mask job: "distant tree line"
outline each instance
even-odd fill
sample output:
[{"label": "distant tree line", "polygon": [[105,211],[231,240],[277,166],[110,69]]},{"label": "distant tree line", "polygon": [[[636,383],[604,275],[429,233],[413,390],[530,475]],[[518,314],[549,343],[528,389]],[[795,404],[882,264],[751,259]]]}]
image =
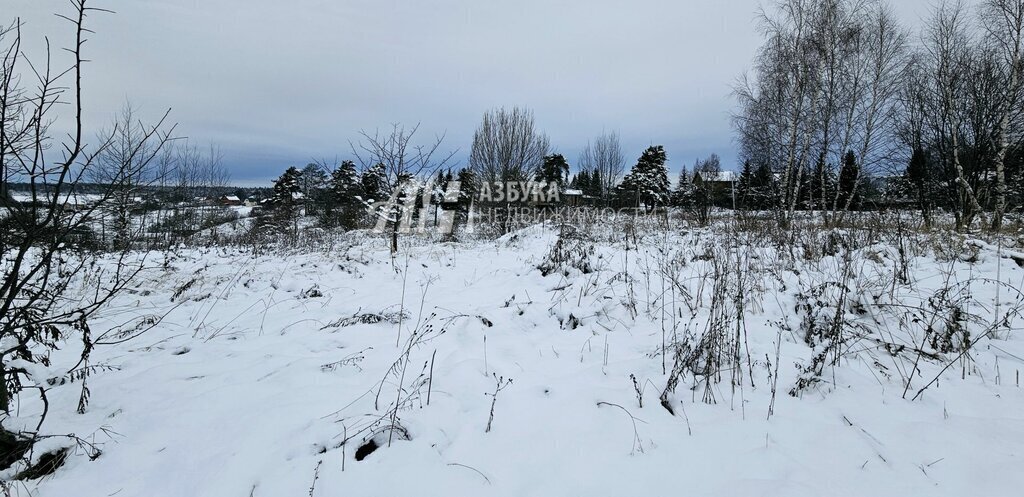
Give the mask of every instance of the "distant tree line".
[{"label": "distant tree line", "polygon": [[779,223],[785,225],[802,204],[825,210],[827,220],[838,221],[846,211],[856,208],[873,173],[899,179],[889,182],[887,194],[914,198],[927,224],[932,222],[932,212],[940,207],[953,213],[958,229],[968,229],[982,216],[990,228],[1000,229],[1009,205],[1020,205],[1022,162],[1022,111],[1024,0],[982,0],[974,12],[959,2],[944,1],[934,8],[917,41],[883,2],[852,0],[781,0],[760,15],[764,41],[752,72],[737,89],[741,109],[735,117],[747,181],[763,189],[770,172],[774,188],[744,199],[776,211]]}]

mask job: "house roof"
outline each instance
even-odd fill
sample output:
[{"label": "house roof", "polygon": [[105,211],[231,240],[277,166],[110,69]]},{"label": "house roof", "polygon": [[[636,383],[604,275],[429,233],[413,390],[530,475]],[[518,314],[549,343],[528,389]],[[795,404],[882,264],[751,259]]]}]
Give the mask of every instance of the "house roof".
[{"label": "house roof", "polygon": [[583,195],[583,191],[578,189],[566,189],[563,194],[565,195],[572,196],[581,196]]},{"label": "house roof", "polygon": [[699,171],[695,174],[700,176],[702,180],[716,182],[733,182],[738,180],[738,175],[732,171],[720,171],[716,172],[704,171]]}]

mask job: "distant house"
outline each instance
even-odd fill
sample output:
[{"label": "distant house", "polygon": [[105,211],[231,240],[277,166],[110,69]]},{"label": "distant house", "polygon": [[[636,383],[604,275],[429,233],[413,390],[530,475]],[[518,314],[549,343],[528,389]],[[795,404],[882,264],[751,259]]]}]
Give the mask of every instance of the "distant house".
[{"label": "distant house", "polygon": [[223,206],[240,206],[244,204],[239,197],[235,195],[223,195],[218,199],[218,203]]},{"label": "distant house", "polygon": [[723,207],[731,207],[735,208],[735,192],[739,179],[739,175],[732,171],[697,171],[693,174],[692,183],[695,187],[708,186],[713,199],[714,204]]},{"label": "distant house", "polygon": [[584,195],[583,191],[578,189],[565,189],[561,194],[562,200],[565,205],[574,207],[578,206],[583,205]]},{"label": "distant house", "polygon": [[703,183],[708,184],[714,189],[723,188],[727,188],[731,189],[739,179],[738,175],[732,171],[696,171],[693,176],[693,184],[698,185]]}]

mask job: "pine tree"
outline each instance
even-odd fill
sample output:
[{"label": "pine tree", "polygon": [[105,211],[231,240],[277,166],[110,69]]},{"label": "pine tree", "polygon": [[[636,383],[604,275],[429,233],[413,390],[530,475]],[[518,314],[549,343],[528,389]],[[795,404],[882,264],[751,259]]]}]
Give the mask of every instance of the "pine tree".
[{"label": "pine tree", "polygon": [[323,214],[329,201],[328,185],[329,181],[328,175],[325,173],[324,168],[314,163],[308,163],[301,171],[300,188],[307,215],[319,215]]},{"label": "pine tree", "polygon": [[564,188],[569,171],[569,165],[564,157],[560,154],[552,154],[544,157],[541,167],[536,176],[536,181],[547,183],[556,183],[561,191]]},{"label": "pine tree", "polygon": [[273,192],[271,202],[275,207],[282,206],[294,206],[301,192],[301,184],[302,174],[298,169],[293,166],[288,168],[274,183]]},{"label": "pine tree", "polygon": [[302,174],[296,167],[289,167],[274,183],[273,192],[270,201],[270,205],[273,209],[270,221],[266,226],[270,227],[276,231],[290,230],[294,236],[298,234],[299,201],[301,194],[301,184]]},{"label": "pine tree", "polygon": [[384,197],[390,194],[390,189],[388,185],[386,170],[384,164],[378,163],[364,171],[361,178],[362,187],[363,201],[367,203],[386,200]]},{"label": "pine tree", "polygon": [[355,164],[351,161],[345,161],[331,173],[329,185],[330,198],[326,218],[331,225],[336,222],[345,229],[355,229],[362,207],[358,199],[362,193],[362,188]]}]

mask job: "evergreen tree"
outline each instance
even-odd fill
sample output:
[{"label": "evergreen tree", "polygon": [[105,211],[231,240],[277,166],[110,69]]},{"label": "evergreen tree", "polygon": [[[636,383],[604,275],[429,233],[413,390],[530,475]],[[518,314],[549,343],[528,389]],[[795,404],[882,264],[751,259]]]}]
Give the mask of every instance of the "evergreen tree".
[{"label": "evergreen tree", "polygon": [[330,178],[328,191],[330,196],[329,207],[326,212],[326,217],[331,226],[336,222],[346,230],[355,228],[362,208],[361,204],[358,199],[362,193],[362,186],[353,161],[344,161],[338,168],[333,171]]},{"label": "evergreen tree", "polygon": [[544,157],[541,167],[536,176],[536,181],[547,183],[555,183],[559,186],[559,190],[564,189],[567,178],[569,174],[569,165],[564,157],[560,154],[552,154]]},{"label": "evergreen tree", "polygon": [[327,203],[330,201],[327,189],[329,179],[323,167],[313,163],[309,163],[301,170],[300,187],[307,215],[321,215],[327,207]]},{"label": "evergreen tree", "polygon": [[761,163],[754,171],[749,191],[750,201],[753,208],[758,209],[771,209],[776,207],[775,184],[775,177],[773,172],[767,164]]},{"label": "evergreen tree", "polygon": [[683,165],[679,174],[676,187],[672,194],[671,202],[674,207],[684,207],[688,206],[692,189],[692,180],[685,165]]},{"label": "evergreen tree", "polygon": [[603,198],[603,179],[599,169],[595,169],[590,176],[589,185],[583,189],[585,195],[598,199]]},{"label": "evergreen tree", "polygon": [[618,196],[622,202],[636,206],[645,205],[648,212],[652,211],[659,205],[666,205],[670,188],[666,165],[667,158],[663,146],[650,146],[642,155],[637,162],[625,177],[617,189]]},{"label": "evergreen tree", "polygon": [[911,186],[926,225],[931,226],[931,213],[934,200],[932,198],[932,184],[934,180],[929,167],[929,158],[926,151],[919,147],[914,149],[910,161],[906,170],[905,175]]},{"label": "evergreen tree", "polygon": [[848,203],[851,209],[859,209],[859,204],[860,196],[857,190],[857,184],[860,173],[860,168],[855,155],[851,149],[844,157],[839,176],[839,203],[836,207],[842,210]]},{"label": "evergreen tree", "polygon": [[[459,192],[458,196],[454,222],[452,228],[452,232],[446,234],[446,238],[453,239],[456,237],[460,225],[466,224],[471,214],[471,209],[479,194],[479,181],[475,173],[471,169],[464,168],[459,170],[454,179],[459,182]],[[453,179],[450,172],[446,177],[450,181]]]},{"label": "evergreen tree", "polygon": [[751,189],[754,178],[754,170],[751,162],[748,160],[744,162],[739,179],[737,196],[739,209],[749,209],[751,206]]},{"label": "evergreen tree", "polygon": [[288,168],[274,183],[273,194],[271,201],[275,207],[281,206],[285,206],[289,207],[294,206],[301,193],[301,184],[302,174],[298,169],[293,166]]},{"label": "evergreen tree", "polygon": [[694,178],[692,182],[692,192],[690,196],[690,204],[692,211],[696,214],[697,220],[701,225],[706,225],[710,222],[712,209],[716,205],[724,205],[723,196],[730,192],[725,191],[718,183],[721,176],[721,162],[718,154],[712,154],[707,160],[698,160],[694,167]]},{"label": "evergreen tree", "polygon": [[833,176],[823,157],[818,160],[813,170],[807,171],[808,176],[807,181],[808,186],[807,190],[806,208],[814,210],[827,209],[829,206],[829,199],[833,198],[834,186]]},{"label": "evergreen tree", "polygon": [[431,197],[433,202],[435,205],[439,204],[443,199],[444,192],[451,177],[451,173],[448,169],[446,177],[445,171],[439,171],[432,185],[432,193]]},{"label": "evergreen tree", "polygon": [[580,188],[579,179],[579,173],[578,173],[574,175],[573,175],[569,183],[569,188],[572,189],[582,189]]},{"label": "evergreen tree", "polygon": [[586,194],[586,190],[590,188],[591,183],[589,171],[583,170],[578,173],[577,178],[577,184],[575,188],[582,191]]},{"label": "evergreen tree", "polygon": [[459,202],[460,210],[467,212],[470,206],[475,200],[478,195],[479,189],[479,183],[476,174],[470,169],[464,168],[459,171],[457,178],[460,184]]},{"label": "evergreen tree", "polygon": [[371,203],[377,201],[384,201],[386,196],[390,195],[390,189],[388,185],[386,170],[384,164],[378,163],[364,171],[361,178],[363,199],[364,203]]},{"label": "evergreen tree", "polygon": [[270,223],[266,225],[276,230],[290,229],[293,235],[297,235],[298,231],[299,200],[301,192],[301,184],[302,174],[296,167],[289,167],[274,183],[273,192],[270,201],[270,205],[273,209]]}]

